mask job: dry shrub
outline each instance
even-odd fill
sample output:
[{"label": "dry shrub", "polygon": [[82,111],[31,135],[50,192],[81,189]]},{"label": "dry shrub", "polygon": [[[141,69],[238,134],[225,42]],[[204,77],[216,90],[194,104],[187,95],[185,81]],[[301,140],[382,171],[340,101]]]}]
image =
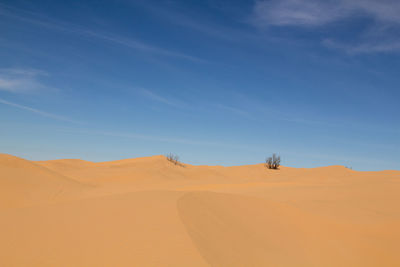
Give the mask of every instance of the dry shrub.
[{"label": "dry shrub", "polygon": [[175,154],[171,153],[170,153],[166,155],[167,160],[171,162],[175,165],[181,166],[184,167],[184,166],[179,160],[179,156]]},{"label": "dry shrub", "polygon": [[280,160],[280,156],[277,156],[275,153],[271,156],[273,157],[268,157],[266,160],[265,166],[269,169],[279,169],[281,158]]}]

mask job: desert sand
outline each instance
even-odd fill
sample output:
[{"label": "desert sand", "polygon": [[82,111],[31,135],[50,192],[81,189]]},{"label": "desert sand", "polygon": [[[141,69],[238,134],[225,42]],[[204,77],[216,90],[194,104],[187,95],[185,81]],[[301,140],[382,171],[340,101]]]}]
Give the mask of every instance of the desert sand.
[{"label": "desert sand", "polygon": [[362,172],[354,171],[341,166],[333,166],[310,169],[283,167],[278,170],[268,170],[261,164],[231,167],[211,166],[174,165],[163,156],[158,156],[97,163],[74,159],[42,161],[31,161],[5,154],[0,154],[0,266],[222,266],[400,266],[400,171]]}]

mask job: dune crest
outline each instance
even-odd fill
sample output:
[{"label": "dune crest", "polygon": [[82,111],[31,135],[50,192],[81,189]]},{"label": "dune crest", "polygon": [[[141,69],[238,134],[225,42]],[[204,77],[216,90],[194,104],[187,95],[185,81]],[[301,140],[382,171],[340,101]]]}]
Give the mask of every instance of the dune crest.
[{"label": "dune crest", "polygon": [[400,257],[398,250],[400,239],[400,171],[357,172],[338,165],[310,169],[282,167],[278,170],[268,170],[261,164],[228,167],[214,166],[175,165],[162,156],[157,156],[96,163],[87,161],[70,159],[35,162],[0,153],[0,266],[350,266],[400,266]]},{"label": "dune crest", "polygon": [[88,186],[45,167],[27,160],[6,154],[0,154],[0,209],[6,208],[32,206],[41,203],[49,203],[70,197],[73,198],[89,187]]}]

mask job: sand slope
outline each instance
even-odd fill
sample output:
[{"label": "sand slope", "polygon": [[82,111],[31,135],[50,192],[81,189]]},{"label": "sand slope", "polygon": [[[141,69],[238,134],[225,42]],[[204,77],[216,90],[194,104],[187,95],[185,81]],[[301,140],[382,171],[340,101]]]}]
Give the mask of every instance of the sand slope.
[{"label": "sand slope", "polygon": [[96,163],[78,160],[58,160],[33,162],[2,154],[0,158],[0,198],[3,207],[0,211],[0,266],[400,266],[400,171],[368,172],[357,172],[338,166],[309,169],[300,169],[284,167],[277,171],[265,169],[262,164],[232,167],[210,166],[175,166],[161,156]]},{"label": "sand slope", "polygon": [[77,181],[43,167],[33,162],[9,155],[4,154],[0,154],[0,209],[6,208],[30,206],[42,203],[51,203],[60,200],[73,197],[78,195],[89,187]]},{"label": "sand slope", "polygon": [[[178,208],[183,221],[196,246],[207,261],[213,266],[390,266],[399,263],[400,257],[395,251],[395,246],[399,244],[400,232],[395,224],[376,225],[368,227],[362,224],[340,223],[320,217],[285,204],[258,198],[227,194],[204,192],[187,194],[178,201]],[[367,239],[374,242],[365,242]]]},{"label": "sand slope", "polygon": [[203,266],[207,266],[205,262],[193,244],[178,216],[176,202],[182,193],[149,191],[87,199],[69,203],[8,211],[0,215],[0,226],[2,238],[0,245],[0,266],[6,266],[38,266]]}]

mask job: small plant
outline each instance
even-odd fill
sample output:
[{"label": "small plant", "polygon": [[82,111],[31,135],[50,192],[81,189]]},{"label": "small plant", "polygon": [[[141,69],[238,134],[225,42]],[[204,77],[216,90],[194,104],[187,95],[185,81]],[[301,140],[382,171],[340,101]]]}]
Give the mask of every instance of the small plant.
[{"label": "small plant", "polygon": [[277,156],[275,153],[271,156],[273,157],[269,157],[266,159],[265,166],[266,167],[269,169],[279,169],[281,158],[280,160],[280,156]]},{"label": "small plant", "polygon": [[168,153],[170,154],[166,155],[167,160],[171,162],[175,165],[183,166],[183,164],[179,162],[179,156],[172,153]]}]

